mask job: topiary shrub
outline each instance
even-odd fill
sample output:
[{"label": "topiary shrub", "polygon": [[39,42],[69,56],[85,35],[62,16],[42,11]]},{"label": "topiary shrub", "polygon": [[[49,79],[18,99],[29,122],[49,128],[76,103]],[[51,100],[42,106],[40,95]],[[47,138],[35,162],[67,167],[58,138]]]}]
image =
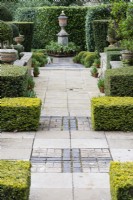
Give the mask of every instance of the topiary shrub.
[{"label": "topiary shrub", "polygon": [[124,163],[118,162],[111,162],[110,167],[110,182],[111,194],[112,200],[129,200],[133,199],[133,162],[122,162]]},{"label": "topiary shrub", "polygon": [[[87,12],[85,25],[86,41],[87,50],[92,52],[95,51],[95,43],[94,36],[93,21],[95,20],[108,19],[110,16],[110,10],[108,6],[109,5],[103,5],[101,6],[89,7]],[[102,43],[105,38],[100,37],[100,34],[99,36]]]},{"label": "topiary shrub", "polygon": [[92,115],[91,117],[93,130],[100,131],[133,131],[133,98],[131,97],[95,97],[97,98],[93,98],[91,102]]},{"label": "topiary shrub", "polygon": [[103,52],[105,47],[109,46],[108,45],[107,39],[108,23],[110,21],[106,20],[94,20],[93,23],[93,33],[95,45],[95,50],[99,52]]},{"label": "topiary shrub", "polygon": [[110,69],[105,71],[105,95],[108,96],[129,96],[133,97],[133,68],[132,66],[130,67],[124,67],[116,69]]},{"label": "topiary shrub", "polygon": [[15,131],[13,130],[22,131],[34,131],[38,129],[39,123],[41,107],[41,100],[38,98],[29,98],[19,97],[17,98],[4,98],[0,100],[1,107],[0,108],[1,117],[0,121],[1,125],[1,131]]},{"label": "topiary shrub", "polygon": [[12,21],[12,16],[9,10],[4,6],[0,5],[0,20],[5,21]]},{"label": "topiary shrub", "polygon": [[7,40],[10,41],[11,41],[11,40],[13,36],[12,28],[7,24],[4,22],[0,20],[0,42],[2,46],[3,49],[3,42]]},{"label": "topiary shrub", "polygon": [[33,63],[37,61],[38,62],[40,67],[46,66],[44,65],[47,64],[47,55],[44,55],[44,53],[38,52],[33,52],[32,56],[33,64],[35,64]]},{"label": "topiary shrub", "polygon": [[1,65],[1,69],[0,84],[0,89],[1,93],[0,96],[1,98],[6,97],[18,97],[25,96],[26,90],[27,92],[28,80],[28,71],[27,67],[23,67],[8,65]]},{"label": "topiary shrub", "polygon": [[28,200],[29,198],[30,188],[31,178],[31,174],[30,170],[31,166],[30,162],[26,161],[14,161],[4,160],[0,160],[0,199],[3,200],[24,200]]},{"label": "topiary shrub", "polygon": [[87,68],[91,67],[94,61],[97,57],[97,54],[94,52],[88,52],[88,54],[86,56],[84,60],[84,64],[86,68]]}]

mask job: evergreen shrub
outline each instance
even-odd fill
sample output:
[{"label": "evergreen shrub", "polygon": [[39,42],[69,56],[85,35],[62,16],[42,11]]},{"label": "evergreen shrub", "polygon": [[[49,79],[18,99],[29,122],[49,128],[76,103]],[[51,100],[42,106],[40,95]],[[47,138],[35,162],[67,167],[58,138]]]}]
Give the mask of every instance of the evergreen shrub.
[{"label": "evergreen shrub", "polygon": [[30,162],[26,161],[14,161],[4,160],[0,160],[0,199],[3,200],[27,200],[29,199],[30,185],[31,179],[31,175],[30,170],[31,166]]},{"label": "evergreen shrub", "polygon": [[128,96],[133,97],[133,67],[131,66],[129,67],[123,67],[115,69],[110,69],[106,70],[105,75],[105,95],[108,96]]},{"label": "evergreen shrub", "polygon": [[0,100],[1,107],[0,108],[1,117],[0,121],[1,125],[1,131],[15,131],[13,130],[22,131],[34,131],[38,129],[40,117],[41,105],[41,100],[38,98],[33,98],[19,97],[17,98],[4,98]]},{"label": "evergreen shrub", "polygon": [[4,6],[0,5],[0,20],[5,21],[12,21],[12,16],[9,10]]},{"label": "evergreen shrub", "polygon": [[110,180],[111,194],[112,200],[132,200],[133,198],[133,162],[122,162],[124,163],[118,162],[111,162],[110,169]]},{"label": "evergreen shrub", "polygon": [[93,98],[91,103],[92,111],[92,117],[91,115],[92,125],[93,129],[97,131],[133,131],[133,98],[131,97],[97,97]]}]

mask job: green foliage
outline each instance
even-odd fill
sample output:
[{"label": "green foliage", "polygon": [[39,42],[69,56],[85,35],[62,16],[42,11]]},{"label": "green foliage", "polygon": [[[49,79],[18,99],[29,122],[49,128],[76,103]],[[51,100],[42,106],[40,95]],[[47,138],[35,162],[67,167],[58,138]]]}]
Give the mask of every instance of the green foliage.
[{"label": "green foliage", "polygon": [[132,200],[133,198],[133,162],[122,162],[124,163],[118,162],[111,162],[110,169],[110,180],[111,192],[112,200]]},{"label": "green foliage", "polygon": [[121,51],[107,51],[107,69],[110,69],[111,68],[110,61],[120,61]]},{"label": "green foliage", "polygon": [[13,35],[12,28],[6,23],[2,21],[0,21],[0,41],[3,42],[7,40],[10,41],[12,39]]},{"label": "green foliage", "polygon": [[[44,67],[46,63],[47,64],[47,54],[41,53],[41,52],[33,52],[33,54],[32,54],[32,62],[34,66],[35,61],[37,65],[37,62],[40,63],[38,64],[40,67]],[[36,62],[36,61],[38,61]]]},{"label": "green foliage", "polygon": [[14,161],[4,160],[0,160],[0,199],[3,200],[27,200],[29,199],[30,185],[31,180],[31,175],[30,170],[31,166],[30,162],[26,161]]},{"label": "green foliage", "polygon": [[93,23],[93,31],[95,46],[95,50],[97,50],[99,52],[103,52],[104,48],[104,47],[108,46],[107,38],[108,24],[108,20],[94,20]]},{"label": "green foliage", "polygon": [[123,68],[113,69],[106,70],[105,75],[105,95],[108,96],[128,96],[133,97],[133,67],[121,67]]},{"label": "green foliage", "polygon": [[123,49],[124,48],[116,47],[105,47],[104,50],[104,52],[113,51],[111,52],[118,51],[122,51]]},{"label": "green foliage", "polygon": [[0,20],[5,21],[12,21],[12,16],[9,10],[4,6],[0,5]]},{"label": "green foliage", "polygon": [[100,58],[98,58],[94,59],[93,67],[94,66],[96,66],[98,69],[100,66]]},{"label": "green foliage", "polygon": [[91,74],[93,75],[98,73],[98,71],[97,67],[93,66],[92,66],[90,70]]},{"label": "green foliage", "polygon": [[[60,28],[58,24],[58,18],[61,13],[63,9],[65,13],[68,18],[68,26],[66,27],[66,31],[70,34],[69,36],[69,40],[70,42],[74,42],[76,45],[81,47],[81,49],[84,49],[85,47],[85,20],[86,13],[88,8],[86,7],[58,7],[54,6],[56,7],[49,7],[33,8],[29,9],[25,8],[19,9],[18,10],[15,16],[15,19],[20,21],[24,20],[25,21],[30,20],[31,22],[31,18],[35,23],[34,33],[33,42],[33,48],[45,48],[45,46],[49,44],[50,41],[57,41],[57,37],[56,35],[60,30]],[[26,16],[25,12],[30,13],[31,11],[31,17],[27,17],[30,15],[28,13]],[[17,16],[21,14],[22,18]]]},{"label": "green foliage", "polygon": [[131,97],[95,97],[97,98],[93,98],[91,103],[92,113],[91,119],[92,121],[92,126],[94,130],[99,131],[133,131],[133,98]]},{"label": "green foliage", "polygon": [[99,78],[97,85],[98,85],[98,88],[104,87],[105,83],[104,85],[105,79],[103,78]]},{"label": "green foliage", "polygon": [[22,36],[23,34],[25,39],[23,43],[25,53],[26,52],[30,52],[31,50],[33,35],[33,33],[34,23],[30,22],[11,22],[14,24],[19,28],[19,31]]},{"label": "green foliage", "polygon": [[1,117],[0,121],[1,125],[1,130],[4,131],[15,131],[13,130],[22,131],[32,131],[37,130],[37,129],[39,125],[40,114],[41,106],[41,100],[38,98],[29,98],[20,97],[16,98],[5,98],[1,99],[1,109],[0,107]]},{"label": "green foliage", "polygon": [[46,50],[49,55],[69,55],[67,56],[71,55],[75,55],[77,51],[78,53],[79,51],[79,49],[81,49],[72,42],[69,42],[68,45],[64,46],[65,45],[61,45],[56,42],[52,42],[54,41],[50,42],[50,44],[46,46]]},{"label": "green foliage", "polygon": [[97,54],[94,52],[88,52],[84,60],[84,64],[86,68],[87,66],[87,68],[92,66],[92,65],[94,61],[97,57]]},{"label": "green foliage", "polygon": [[30,90],[28,89],[33,89],[35,85],[35,83],[32,76],[28,76],[28,85],[27,89]]},{"label": "green foliage", "polygon": [[2,98],[5,97],[18,97],[25,96],[25,93],[27,89],[28,81],[28,72],[27,67],[22,67],[10,65],[3,65],[1,66],[0,79],[0,87],[1,95],[0,95]]},{"label": "green foliage", "polygon": [[[103,6],[89,7],[88,10],[86,17],[85,31],[86,33],[86,42],[87,50],[90,51],[95,51],[95,45],[96,45],[95,43],[94,36],[93,21],[95,20],[108,19],[110,15],[110,10],[107,5],[105,7],[105,5]],[[100,36],[101,44],[103,41],[101,37]],[[97,49],[97,46],[96,47]]]},{"label": "green foliage", "polygon": [[84,2],[84,0],[57,0],[59,1],[54,0],[50,0],[51,3],[52,1],[53,5],[60,6],[64,6],[77,5],[82,6]]},{"label": "green foliage", "polygon": [[19,36],[19,31],[18,27],[14,24],[8,24],[11,26],[13,33],[13,38],[14,38]]}]

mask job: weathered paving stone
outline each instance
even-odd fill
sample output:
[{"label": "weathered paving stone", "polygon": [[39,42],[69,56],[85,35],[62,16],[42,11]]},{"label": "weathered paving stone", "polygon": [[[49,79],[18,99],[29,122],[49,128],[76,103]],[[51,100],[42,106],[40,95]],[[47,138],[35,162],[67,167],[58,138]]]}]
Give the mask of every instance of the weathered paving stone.
[{"label": "weathered paving stone", "polygon": [[39,149],[34,149],[32,154],[31,161],[33,165],[32,166],[32,172],[35,173],[81,173],[81,172],[85,173],[89,172],[90,173],[96,173],[101,172],[99,173],[109,172],[109,168],[110,162],[112,159],[108,148],[104,149],[100,148],[96,149],[93,148],[89,149],[86,148],[82,149],[77,148],[73,149],[55,149],[53,148],[49,149],[45,149],[37,148]]}]

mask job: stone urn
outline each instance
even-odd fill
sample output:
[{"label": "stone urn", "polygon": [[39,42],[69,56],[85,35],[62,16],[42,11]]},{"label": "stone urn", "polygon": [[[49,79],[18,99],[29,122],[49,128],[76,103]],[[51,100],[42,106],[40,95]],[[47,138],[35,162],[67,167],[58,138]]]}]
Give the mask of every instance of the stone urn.
[{"label": "stone urn", "polygon": [[107,41],[110,43],[109,47],[114,47],[115,45],[114,44],[118,41],[112,37],[108,35],[107,37]]},{"label": "stone urn", "polygon": [[19,36],[14,38],[14,40],[17,44],[21,44],[24,40],[24,35],[19,35]]},{"label": "stone urn", "polygon": [[4,63],[13,63],[16,59],[17,61],[18,56],[18,52],[16,50],[12,49],[0,49],[0,61],[2,61]]}]

